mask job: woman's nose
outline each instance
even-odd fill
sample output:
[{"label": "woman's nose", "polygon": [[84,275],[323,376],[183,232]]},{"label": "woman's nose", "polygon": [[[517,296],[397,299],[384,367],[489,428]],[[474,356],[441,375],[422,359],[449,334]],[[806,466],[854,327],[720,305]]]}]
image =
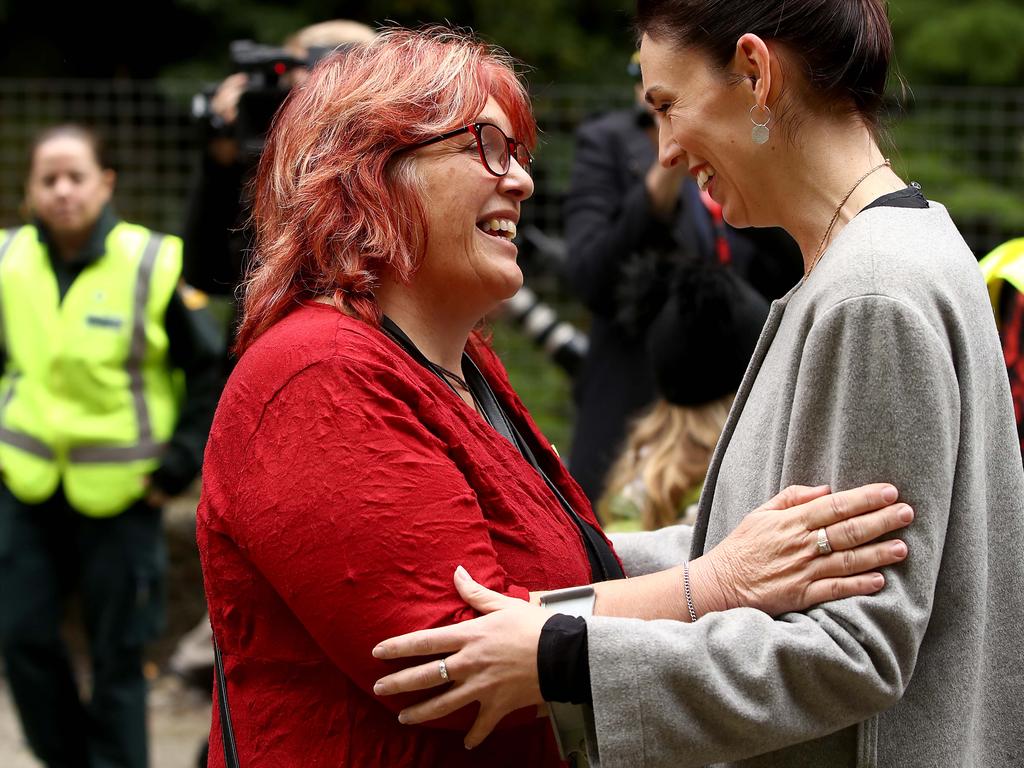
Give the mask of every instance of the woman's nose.
[{"label": "woman's nose", "polygon": [[662,166],[669,168],[675,166],[681,162],[686,163],[686,154],[674,139],[668,121],[663,119],[659,123],[659,161]]},{"label": "woman's nose", "polygon": [[534,181],[528,173],[513,156],[510,160],[509,170],[500,180],[499,188],[502,193],[513,197],[521,201],[530,198],[534,191]]},{"label": "woman's nose", "polygon": [[54,189],[57,195],[62,197],[71,193],[74,188],[74,184],[70,178],[66,177],[59,177],[54,184]]}]

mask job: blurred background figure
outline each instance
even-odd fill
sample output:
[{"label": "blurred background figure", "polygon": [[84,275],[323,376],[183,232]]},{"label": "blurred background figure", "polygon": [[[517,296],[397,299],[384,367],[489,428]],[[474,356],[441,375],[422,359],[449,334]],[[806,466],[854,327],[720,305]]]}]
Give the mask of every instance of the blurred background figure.
[{"label": "blurred background figure", "polygon": [[1024,238],[1017,238],[999,246],[981,260],[980,265],[988,286],[1001,340],[1009,378],[1018,433],[1024,452]]},{"label": "blurred background figure", "polygon": [[634,108],[609,112],[582,124],[577,131],[571,178],[565,205],[568,286],[592,314],[588,354],[575,385],[576,414],[569,468],[593,503],[600,498],[608,469],[621,448],[628,421],[656,398],[654,380],[643,339],[643,323],[622,324],[623,314],[652,318],[658,305],[628,306],[633,272],[653,273],[664,282],[677,253],[689,254],[700,260],[729,265],[769,299],[783,295],[801,276],[800,255],[792,240],[778,229],[738,232],[723,222],[720,208],[699,189],[684,163],[666,169],[657,161],[655,116],[643,99],[638,60],[634,56],[628,69],[636,81]]},{"label": "blurred background figure", "polygon": [[735,395],[768,313],[768,302],[732,271],[718,264],[693,260],[680,263],[672,280],[671,293],[647,332],[646,346],[656,385],[657,399],[630,427],[623,451],[611,468],[599,507],[607,531],[652,530],[679,522],[691,524],[713,451],[719,439]]},{"label": "blurred background figure", "polygon": [[[248,225],[250,202],[247,186],[254,172],[273,116],[291,89],[306,80],[310,67],[327,53],[372,40],[377,34],[365,24],[346,20],[331,20],[307,26],[286,39],[281,49],[240,40],[232,44],[232,61],[239,71],[224,79],[208,97],[197,99],[194,108],[205,131],[202,155],[187,207],[184,234],[184,274],[189,283],[213,295],[233,297],[246,270],[253,235]],[[228,323],[232,340],[235,326],[233,310]]]},{"label": "blurred background figure", "polygon": [[[27,739],[37,757],[49,766],[146,766],[147,754],[143,645],[160,630],[163,618],[165,557],[161,523],[161,506],[190,483],[198,471],[218,391],[219,332],[202,309],[202,295],[181,283],[181,240],[119,220],[111,205],[116,176],[95,133],[70,123],[43,131],[32,146],[25,194],[32,223],[5,232],[0,240],[0,298],[4,368],[0,401],[0,636],[7,676]],[[65,602],[71,592],[78,593],[91,657],[91,696],[81,697],[59,629]]]}]

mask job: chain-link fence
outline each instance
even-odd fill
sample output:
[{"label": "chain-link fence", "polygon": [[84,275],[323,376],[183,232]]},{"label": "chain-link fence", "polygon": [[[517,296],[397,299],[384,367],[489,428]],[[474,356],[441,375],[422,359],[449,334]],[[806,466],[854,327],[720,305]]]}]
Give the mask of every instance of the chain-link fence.
[{"label": "chain-link fence", "polygon": [[[0,80],[0,221],[6,225],[19,220],[28,144],[35,131],[61,121],[80,121],[96,127],[108,140],[119,174],[117,205],[123,216],[166,231],[179,232],[192,169],[196,159],[198,135],[190,117],[190,100],[202,84],[180,81]],[[948,204],[974,251],[982,253],[1001,240],[1024,231],[1024,89],[928,87],[909,92],[904,107],[892,110],[889,121],[897,148],[893,163],[902,175],[922,181],[927,194]],[[556,235],[561,231],[561,201],[567,184],[572,155],[572,130],[589,115],[630,104],[630,92],[594,86],[547,86],[534,92],[535,108],[541,130],[535,199],[530,203],[531,219],[544,231]]]},{"label": "chain-link fence", "polygon": [[[192,171],[198,159],[199,134],[190,117],[191,97],[200,91],[201,83],[177,81],[0,80],[0,226],[21,222],[22,191],[29,142],[36,131],[62,121],[79,121],[97,128],[107,140],[119,175],[115,202],[124,218],[172,233],[180,232]],[[974,251],[980,256],[1001,241],[1024,234],[1024,89],[930,88],[915,89],[890,115],[894,168],[905,178],[921,182],[928,196],[946,203]],[[561,203],[567,186],[573,150],[573,129],[590,114],[631,104],[631,92],[592,86],[548,86],[534,90],[535,109],[541,130],[536,169],[536,193],[526,216],[541,230],[556,237],[561,235]],[[569,411],[568,382],[549,370],[544,356],[502,331],[496,340],[506,347],[506,359],[526,399],[552,437],[565,443]],[[573,317],[582,317],[567,298],[556,276],[533,275],[545,298]]]}]

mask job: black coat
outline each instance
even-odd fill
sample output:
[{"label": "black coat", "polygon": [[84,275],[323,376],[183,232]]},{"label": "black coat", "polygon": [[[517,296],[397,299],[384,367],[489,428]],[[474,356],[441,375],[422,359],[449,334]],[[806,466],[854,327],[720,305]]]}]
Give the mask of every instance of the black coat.
[{"label": "black coat", "polygon": [[[576,385],[577,416],[570,455],[570,470],[593,503],[600,497],[608,468],[622,447],[628,421],[655,398],[655,389],[642,333],[623,324],[623,283],[630,265],[643,253],[658,253],[669,260],[681,254],[710,260],[715,258],[716,229],[691,177],[681,184],[678,210],[670,224],[659,220],[652,211],[644,180],[647,172],[656,159],[656,151],[637,109],[611,112],[583,124],[577,132],[571,180],[565,206],[568,278],[571,288],[592,314],[589,352]],[[727,226],[727,234],[733,267],[770,299],[781,295],[799,279],[802,262],[792,240],[782,232],[762,230],[753,239]]]}]

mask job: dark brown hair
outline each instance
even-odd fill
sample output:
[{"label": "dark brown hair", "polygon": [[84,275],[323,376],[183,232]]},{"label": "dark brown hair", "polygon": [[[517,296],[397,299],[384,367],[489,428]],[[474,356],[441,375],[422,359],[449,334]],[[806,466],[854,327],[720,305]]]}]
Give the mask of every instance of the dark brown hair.
[{"label": "dark brown hair", "polygon": [[100,168],[104,170],[114,169],[111,158],[104,142],[96,131],[83,125],[75,123],[65,123],[44,129],[35,135],[30,146],[29,155],[29,169],[33,166],[37,150],[43,145],[54,138],[73,138],[81,140],[89,145]]},{"label": "dark brown hair", "polygon": [[715,65],[724,69],[734,56],[738,39],[747,32],[783,44],[803,71],[809,89],[828,107],[850,105],[872,130],[877,129],[893,48],[892,33],[887,19],[887,0],[690,0],[638,0],[636,26],[639,33],[681,47],[697,48],[709,55]]}]

